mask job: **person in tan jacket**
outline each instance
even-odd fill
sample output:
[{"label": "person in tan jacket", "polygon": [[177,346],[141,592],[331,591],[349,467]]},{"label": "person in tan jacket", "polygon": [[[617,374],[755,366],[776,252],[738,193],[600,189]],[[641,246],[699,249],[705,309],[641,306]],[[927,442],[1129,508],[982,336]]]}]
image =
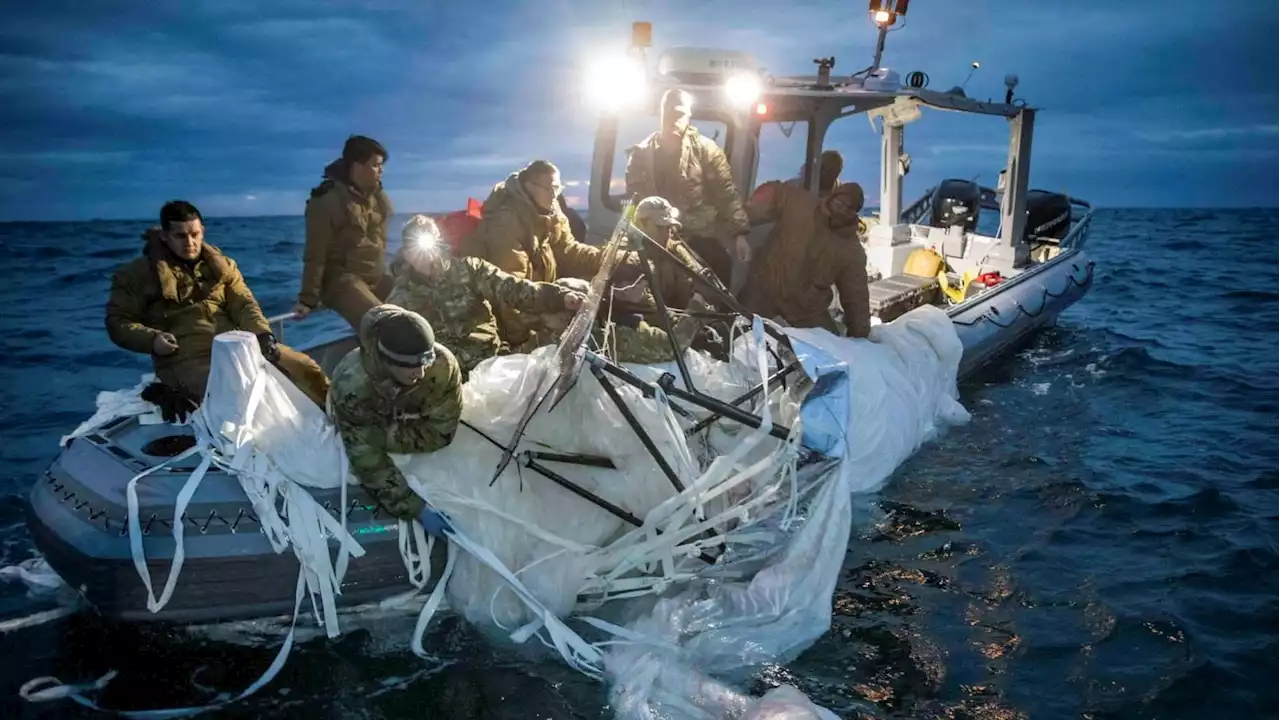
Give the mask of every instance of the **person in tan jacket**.
[{"label": "person in tan jacket", "polygon": [[[160,212],[161,226],[146,232],[142,256],[121,267],[114,275],[104,320],[110,340],[124,349],[150,355],[159,383],[167,389],[166,396],[174,402],[180,420],[203,399],[209,374],[213,339],[220,333],[237,330],[255,333],[263,356],[283,371],[310,399],[323,408],[330,382],[313,359],[278,342],[235,262],[204,240],[203,219],[197,207],[178,199],[166,204]],[[159,402],[169,416],[170,408]]]},{"label": "person in tan jacket", "polygon": [[751,260],[751,249],[746,239],[750,225],[728,161],[720,147],[690,124],[693,97],[685,90],[671,89],[663,95],[661,103],[661,128],[642,142],[628,149],[629,156],[625,172],[626,193],[641,198],[656,196],[664,198],[680,211],[687,241],[727,288],[731,284],[732,262],[728,248],[732,248],[734,258],[745,263]]},{"label": "person in tan jacket", "polygon": [[753,223],[771,221],[775,223],[757,260],[753,265],[744,294],[744,303],[751,312],[769,318],[780,318],[793,327],[821,327],[839,335],[839,329],[829,310],[833,300],[832,285],[838,291],[843,311],[846,337],[866,338],[870,330],[870,306],[865,252],[858,234],[858,214],[863,204],[863,191],[857,183],[837,184],[826,197],[815,197],[802,187],[784,182],[774,181],[763,185],[754,193],[746,209]]},{"label": "person in tan jacket", "polygon": [[[494,187],[483,206],[482,219],[476,230],[465,239],[461,254],[485,260],[517,278],[550,284],[565,277],[591,279],[601,266],[603,255],[601,248],[574,241],[568,220],[556,201],[563,189],[558,168],[546,160],[536,160]],[[494,307],[503,341],[515,352],[528,352],[539,345],[555,343],[559,328],[545,322],[539,316],[523,313],[510,306]]]},{"label": "person in tan jacket", "polygon": [[393,212],[392,204],[382,188],[381,176],[388,154],[381,144],[365,136],[352,136],[345,142],[342,157],[325,168],[323,182],[312,190],[305,211],[306,235],[301,290],[293,310],[294,318],[302,319],[322,303],[339,314],[357,331],[365,312],[383,301],[391,291],[392,279],[384,266],[388,224]]}]

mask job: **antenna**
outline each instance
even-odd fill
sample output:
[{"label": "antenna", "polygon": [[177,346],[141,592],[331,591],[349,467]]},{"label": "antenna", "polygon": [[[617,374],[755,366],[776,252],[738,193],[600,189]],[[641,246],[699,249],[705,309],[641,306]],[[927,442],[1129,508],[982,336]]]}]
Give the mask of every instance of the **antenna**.
[{"label": "antenna", "polygon": [[963,83],[959,86],[962,92],[975,71],[980,68],[980,63],[977,61],[973,61],[971,64],[971,68]]},{"label": "antenna", "polygon": [[812,61],[818,65],[818,78],[814,87],[820,89],[830,89],[833,87],[830,82],[831,71],[835,64],[835,58],[833,56],[828,58],[817,58]]},{"label": "antenna", "polygon": [[1004,83],[1006,87],[1005,104],[1011,104],[1013,100],[1013,96],[1014,90],[1019,81],[1017,74],[1007,74],[1004,79]]}]

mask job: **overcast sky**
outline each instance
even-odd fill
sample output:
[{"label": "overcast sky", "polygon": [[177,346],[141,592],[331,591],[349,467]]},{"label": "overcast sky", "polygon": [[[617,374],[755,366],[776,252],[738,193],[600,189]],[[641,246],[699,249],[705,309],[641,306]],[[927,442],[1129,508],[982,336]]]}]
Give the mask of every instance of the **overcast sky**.
[{"label": "overcast sky", "polygon": [[[869,64],[876,39],[862,2],[731,0],[546,0],[542,2],[393,0],[386,2],[187,0],[180,2],[6,2],[0,10],[0,219],[148,218],[167,198],[189,198],[211,215],[300,214],[309,189],[351,132],[378,137],[391,151],[384,181],[399,211],[457,209],[536,156],[561,165],[573,200],[585,197],[594,122],[575,90],[583,62],[601,48],[625,44],[632,19],[653,21],[655,46],[706,45],[751,51],[773,74],[811,74],[814,57],[836,55],[838,75]],[[915,0],[903,28],[890,35],[883,66],[928,72],[934,90],[961,83],[974,59],[983,65],[966,85],[970,97],[1002,97],[1005,73],[1020,75],[1018,95],[1039,108],[1031,184],[1081,196],[1100,206],[1275,206],[1277,202],[1277,3],[1268,0],[1221,2],[1180,0]],[[1003,121],[931,112],[906,130],[913,163],[906,194],[918,193],[942,178],[962,175],[994,183],[1008,137]],[[846,176],[875,189],[879,141],[860,116],[833,128],[826,143],[846,153]],[[779,150],[763,160],[762,175],[790,175],[802,161]],[[799,146],[769,126],[764,148]]]}]

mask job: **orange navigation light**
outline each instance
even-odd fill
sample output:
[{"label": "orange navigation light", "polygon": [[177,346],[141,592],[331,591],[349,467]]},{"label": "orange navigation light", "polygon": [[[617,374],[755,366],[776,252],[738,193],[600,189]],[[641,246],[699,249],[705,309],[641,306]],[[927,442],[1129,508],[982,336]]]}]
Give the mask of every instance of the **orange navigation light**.
[{"label": "orange navigation light", "polygon": [[869,0],[869,11],[875,24],[881,27],[887,27],[895,23],[898,16],[906,16],[910,0]]},{"label": "orange navigation light", "polygon": [[645,21],[632,22],[632,36],[631,43],[633,48],[648,48],[652,46],[652,23]]}]

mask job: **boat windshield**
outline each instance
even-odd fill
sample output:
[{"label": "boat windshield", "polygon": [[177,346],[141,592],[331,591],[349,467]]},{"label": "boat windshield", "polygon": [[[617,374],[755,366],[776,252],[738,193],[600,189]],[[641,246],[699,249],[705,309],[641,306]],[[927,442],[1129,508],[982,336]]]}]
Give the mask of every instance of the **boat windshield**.
[{"label": "boat windshield", "polygon": [[808,121],[790,121],[786,122],[765,122],[760,125],[756,153],[759,159],[756,167],[754,187],[773,180],[785,181],[795,178],[803,178],[803,174],[808,136]]}]

